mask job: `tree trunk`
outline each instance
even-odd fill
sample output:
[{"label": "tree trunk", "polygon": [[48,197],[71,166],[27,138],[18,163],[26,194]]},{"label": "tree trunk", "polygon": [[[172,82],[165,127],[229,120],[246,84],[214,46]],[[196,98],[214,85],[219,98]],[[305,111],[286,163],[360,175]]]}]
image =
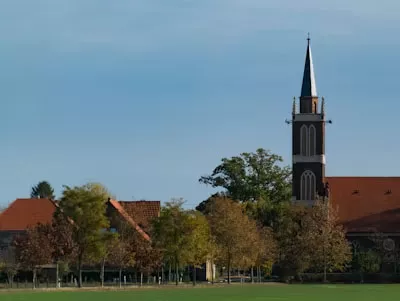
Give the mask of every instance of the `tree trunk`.
[{"label": "tree trunk", "polygon": [[261,267],[259,266],[257,266],[257,275],[258,283],[261,283]]},{"label": "tree trunk", "polygon": [[78,260],[78,287],[81,288],[82,286],[82,264],[83,258],[82,254],[80,254]]},{"label": "tree trunk", "polygon": [[[7,275],[9,286],[10,287],[12,288],[13,287],[14,273],[10,272],[8,272]],[[18,283],[17,281],[17,285],[18,287]]]},{"label": "tree trunk", "polygon": [[56,288],[57,288],[61,287],[59,285],[59,263],[57,260],[56,265]]},{"label": "tree trunk", "polygon": [[143,286],[143,272],[140,272],[140,286]]},{"label": "tree trunk", "polygon": [[104,287],[104,283],[105,271],[105,258],[103,258],[101,265],[101,270],[100,274],[101,273],[100,277],[101,281],[101,287]]},{"label": "tree trunk", "polygon": [[176,263],[175,266],[175,271],[176,277],[175,281],[177,286],[179,285],[179,272],[178,263]]},{"label": "tree trunk", "polygon": [[254,284],[254,270],[252,265],[251,270],[251,283]]},{"label": "tree trunk", "polygon": [[196,268],[197,267],[193,266],[192,274],[193,280],[193,286],[196,286]]},{"label": "tree trunk", "polygon": [[172,274],[172,267],[170,263],[169,265],[168,279],[168,283],[170,283],[172,280],[172,276],[171,278]]},{"label": "tree trunk", "polygon": [[32,286],[34,290],[36,287],[36,268],[33,268],[32,273],[33,271],[33,274],[32,281],[33,279]]},{"label": "tree trunk", "polygon": [[119,272],[119,287],[122,288],[122,270],[120,267]]},{"label": "tree trunk", "polygon": [[325,248],[325,244],[324,242],[323,248],[324,264],[324,269],[323,282],[326,283],[327,281],[327,270],[326,255],[325,250],[326,252]]},{"label": "tree trunk", "polygon": [[214,263],[215,262],[211,261],[211,281],[213,285],[214,283]]},{"label": "tree trunk", "polygon": [[228,261],[228,268],[227,266],[228,270],[228,284],[231,284],[231,273],[230,275],[231,271],[231,263],[229,258]]}]

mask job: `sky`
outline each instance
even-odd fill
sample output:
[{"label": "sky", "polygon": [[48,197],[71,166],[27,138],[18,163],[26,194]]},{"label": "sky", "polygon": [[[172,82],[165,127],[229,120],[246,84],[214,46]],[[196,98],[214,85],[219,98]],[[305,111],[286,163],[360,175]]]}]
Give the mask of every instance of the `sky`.
[{"label": "sky", "polygon": [[185,198],[187,207],[193,207],[212,193],[213,189],[198,183],[199,176],[211,173],[223,157],[230,157],[262,147],[284,157],[285,165],[291,165],[291,128],[283,122],[291,116],[292,98],[300,95],[308,31],[310,33],[318,94],[325,97],[327,117],[334,121],[326,130],[327,176],[400,176],[398,121],[400,109],[399,87],[400,79],[400,5],[398,1],[344,0],[327,1],[309,0],[197,0],[127,0],[111,1],[101,0],[35,1],[3,0],[0,5],[0,177],[2,193],[0,204],[5,206],[15,199],[29,196],[31,187],[41,180],[49,180],[59,197],[64,185],[74,186],[92,182],[101,182],[120,200],[142,199],[167,201],[176,197]]}]

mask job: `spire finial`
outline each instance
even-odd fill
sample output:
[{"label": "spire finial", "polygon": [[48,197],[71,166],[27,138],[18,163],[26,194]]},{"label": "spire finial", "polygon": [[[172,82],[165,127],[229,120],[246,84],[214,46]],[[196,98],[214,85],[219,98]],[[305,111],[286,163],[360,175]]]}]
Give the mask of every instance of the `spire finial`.
[{"label": "spire finial", "polygon": [[307,37],[308,45],[310,45],[310,34],[308,31]]}]

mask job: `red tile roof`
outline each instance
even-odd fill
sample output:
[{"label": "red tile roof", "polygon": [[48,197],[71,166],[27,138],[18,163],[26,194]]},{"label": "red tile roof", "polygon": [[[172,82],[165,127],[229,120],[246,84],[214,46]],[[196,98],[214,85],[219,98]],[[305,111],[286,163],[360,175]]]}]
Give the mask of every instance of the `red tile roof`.
[{"label": "red tile roof", "polygon": [[0,231],[23,231],[32,226],[34,226],[39,223],[45,224],[46,223],[51,223],[54,213],[56,209],[56,204],[52,200],[46,199],[17,199],[5,210],[0,214]]},{"label": "red tile roof", "polygon": [[161,205],[160,201],[120,201],[120,203],[125,210],[140,226],[146,230],[149,226],[151,221],[155,218],[159,217],[161,209]]},{"label": "red tile roof", "polygon": [[118,201],[110,199],[109,201],[112,206],[118,211],[123,218],[139,232],[146,240],[150,241],[150,238],[148,234],[144,232],[144,231],[138,224],[125,210]]},{"label": "red tile roof", "polygon": [[329,183],[331,204],[338,210],[339,220],[345,227],[348,232],[369,232],[373,231],[384,232],[400,232],[400,177],[326,177],[325,181]]}]

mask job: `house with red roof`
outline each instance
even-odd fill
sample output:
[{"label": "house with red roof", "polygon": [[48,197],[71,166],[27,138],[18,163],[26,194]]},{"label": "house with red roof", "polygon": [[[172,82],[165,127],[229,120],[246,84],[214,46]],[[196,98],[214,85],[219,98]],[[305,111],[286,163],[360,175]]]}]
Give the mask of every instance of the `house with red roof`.
[{"label": "house with red roof", "polygon": [[[54,214],[57,208],[57,202],[49,199],[42,199],[28,198],[26,199],[17,199],[7,208],[0,214],[0,248],[7,247],[12,241],[14,237],[18,234],[24,233],[27,229],[40,223],[44,224],[51,223]],[[137,201],[121,202],[113,199],[109,199],[107,205],[107,215],[109,218],[117,216],[123,219],[141,234],[145,240],[150,240],[149,231],[149,227],[151,220],[159,216],[161,208],[161,201]]]},{"label": "house with red roof", "polygon": [[354,247],[371,243],[371,234],[378,235],[382,238],[382,244],[387,254],[385,266],[395,267],[395,252],[400,249],[400,177],[330,177],[325,175],[326,158],[325,153],[325,125],[333,123],[326,118],[324,98],[319,99],[317,91],[310,42],[310,38],[308,40],[300,99],[294,99],[292,106],[292,119],[285,121],[292,126],[292,201],[306,205],[312,205],[317,198],[329,201],[332,207],[337,210],[339,220],[346,230],[348,238],[352,241]]}]

